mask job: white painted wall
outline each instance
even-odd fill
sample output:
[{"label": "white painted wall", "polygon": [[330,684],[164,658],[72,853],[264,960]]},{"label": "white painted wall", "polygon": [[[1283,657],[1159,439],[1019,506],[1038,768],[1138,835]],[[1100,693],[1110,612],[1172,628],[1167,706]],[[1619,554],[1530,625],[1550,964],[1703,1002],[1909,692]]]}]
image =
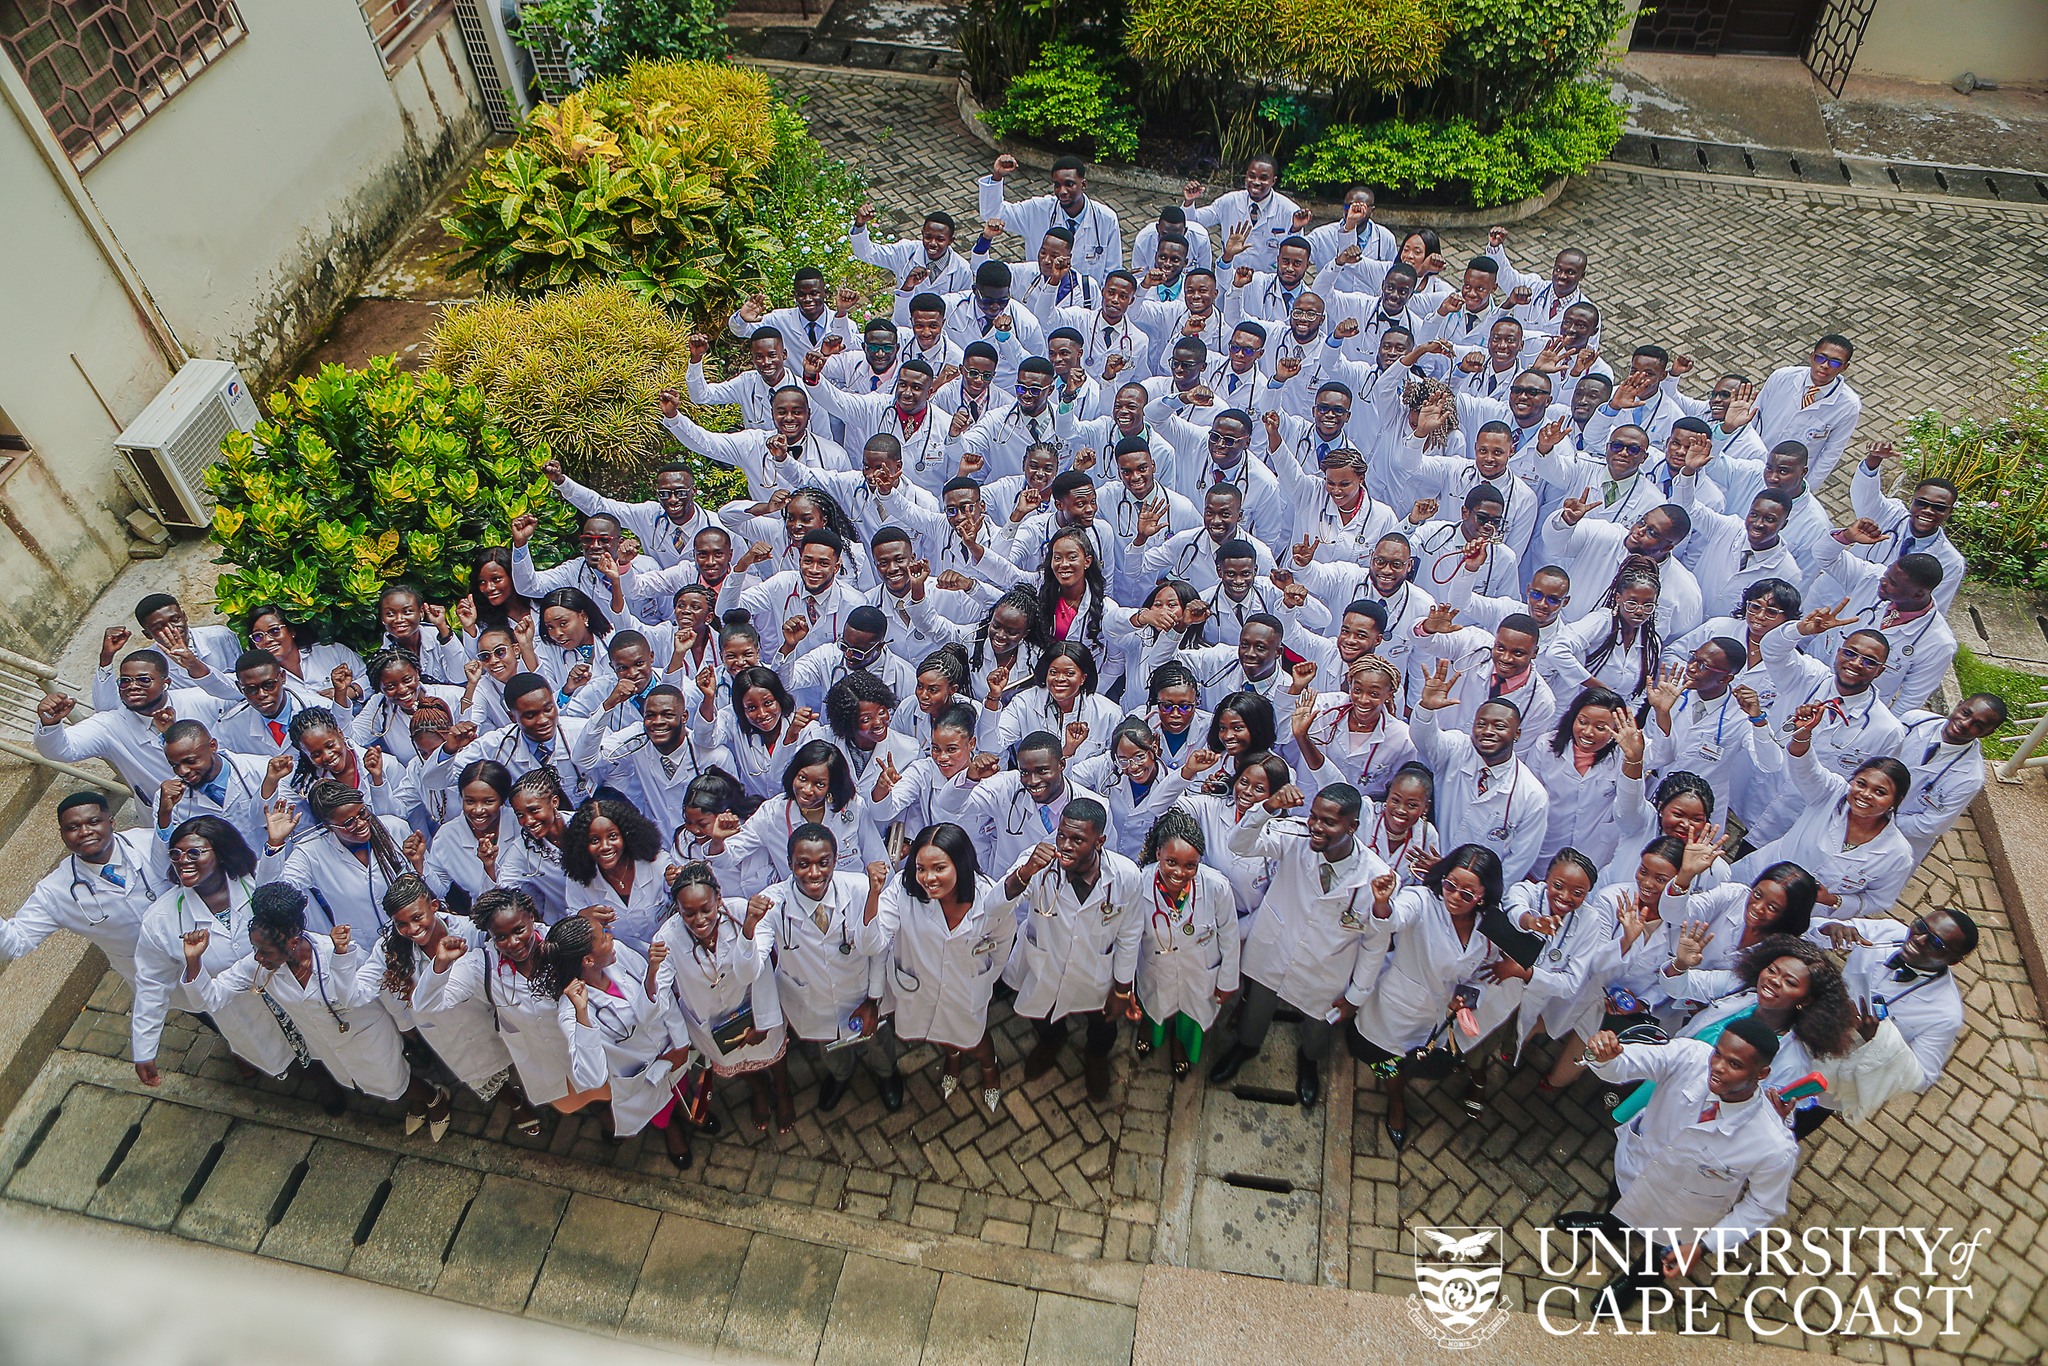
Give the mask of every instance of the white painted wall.
[{"label": "white painted wall", "polygon": [[1945,83],[1967,70],[1981,79],[2015,85],[2048,85],[2048,0],[1879,0],[1851,69],[1857,76],[1886,76]]},{"label": "white painted wall", "polygon": [[[435,187],[485,136],[475,82],[449,23],[388,79],[355,0],[237,0],[248,34],[85,173],[84,187],[183,345],[193,354],[234,359],[259,386],[283,375]],[[31,463],[0,483],[0,643],[31,652],[58,639],[125,559],[127,496],[117,481],[111,438],[143,408],[172,372],[22,122],[0,109],[0,407],[36,449]]]}]

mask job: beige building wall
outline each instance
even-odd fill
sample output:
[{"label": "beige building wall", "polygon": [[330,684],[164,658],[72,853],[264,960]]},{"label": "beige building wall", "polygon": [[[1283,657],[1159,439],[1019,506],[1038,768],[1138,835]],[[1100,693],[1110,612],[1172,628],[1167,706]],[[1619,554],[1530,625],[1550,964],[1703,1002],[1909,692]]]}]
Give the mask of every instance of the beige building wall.
[{"label": "beige building wall", "polygon": [[2048,86],[2048,0],[1878,0],[1851,70],[1855,76],[1886,76],[1945,83],[1966,71],[2001,84]]},{"label": "beige building wall", "polygon": [[[445,23],[388,77],[355,0],[237,0],[248,34],[83,174],[83,190],[187,354],[235,360],[259,394],[283,376],[435,187],[486,135],[474,80],[452,23]],[[0,645],[47,656],[127,557],[123,518],[133,506],[117,475],[111,442],[175,370],[36,142],[43,131],[0,109],[0,410],[34,449],[0,474]]]}]

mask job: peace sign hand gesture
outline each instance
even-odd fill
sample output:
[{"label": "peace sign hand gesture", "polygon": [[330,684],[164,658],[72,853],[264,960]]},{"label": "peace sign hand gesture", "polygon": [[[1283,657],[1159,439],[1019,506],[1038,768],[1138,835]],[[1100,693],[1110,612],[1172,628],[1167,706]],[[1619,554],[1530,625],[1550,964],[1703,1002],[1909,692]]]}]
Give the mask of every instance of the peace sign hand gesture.
[{"label": "peace sign hand gesture", "polygon": [[1850,624],[1857,620],[1852,616],[1843,616],[1849,605],[1849,598],[1844,598],[1831,608],[1817,609],[1805,615],[1797,624],[1796,630],[1799,635],[1808,637],[1820,635]]}]

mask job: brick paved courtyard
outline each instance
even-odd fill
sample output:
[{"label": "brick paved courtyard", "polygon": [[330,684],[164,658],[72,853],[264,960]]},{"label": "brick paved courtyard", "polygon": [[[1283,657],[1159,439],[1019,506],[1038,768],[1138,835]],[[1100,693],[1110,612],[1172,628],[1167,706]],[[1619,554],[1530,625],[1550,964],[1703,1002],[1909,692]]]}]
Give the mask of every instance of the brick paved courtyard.
[{"label": "brick paved courtyard", "polygon": [[[1406,1222],[1506,1225],[1521,1235],[1504,1302],[1524,1307],[1540,1288],[1531,1227],[1601,1196],[1612,1145],[1594,1080],[1544,1099],[1529,1067],[1501,1086],[1481,1119],[1464,1118],[1461,1081],[1413,1088],[1409,1147],[1396,1155],[1381,1128],[1382,1092],[1340,1067],[1317,1111],[1276,1103],[1292,1085],[1284,1038],[1228,1092],[1182,1083],[1119,1047],[1110,1103],[1087,1104],[1075,1051],[1038,1083],[1020,1084],[1028,1030],[1001,1011],[997,1042],[1010,1088],[993,1118],[962,1092],[942,1102],[928,1049],[907,1054],[909,1104],[890,1116],[864,1077],[832,1116],[817,1116],[809,1063],[797,1062],[799,1127],[787,1139],[758,1134],[720,1099],[727,1131],[679,1175],[652,1142],[605,1143],[593,1118],[555,1118],[533,1143],[505,1134],[506,1117],[463,1108],[445,1144],[400,1137],[394,1108],[331,1119],[286,1086],[243,1086],[212,1036],[186,1022],[166,1032],[162,1092],[141,1092],[124,1062],[126,989],[110,974],[0,1138],[5,1198],[189,1237],[517,1313],[791,1359],[900,1358],[866,1343],[973,1342],[925,1360],[1125,1360],[1142,1265],[1158,1261],[1407,1295]],[[2040,214],[1600,169],[1510,238],[1520,263],[1583,245],[1614,344],[1653,339],[1697,354],[1703,369],[1769,370],[1830,329],[1859,339],[1855,377],[1877,435],[1922,405],[1965,402],[2029,325],[2048,264]],[[2048,1240],[2040,1177],[2048,1136],[2048,1041],[1975,827],[1968,818],[1937,845],[1901,905],[1961,904],[1985,929],[1968,977],[1969,1029],[1942,1084],[1858,1131],[1838,1121],[1806,1144],[1789,1223],[1989,1227],[1955,1338],[1808,1343],[1869,1361],[2037,1361],[2048,1346]],[[949,84],[781,68],[829,149],[858,161],[876,183],[885,225],[901,227],[928,206],[973,218],[972,182],[988,154],[958,123]],[[1158,207],[1149,196],[1098,185],[1130,224]],[[1479,241],[1476,232],[1446,243],[1452,258]]]}]

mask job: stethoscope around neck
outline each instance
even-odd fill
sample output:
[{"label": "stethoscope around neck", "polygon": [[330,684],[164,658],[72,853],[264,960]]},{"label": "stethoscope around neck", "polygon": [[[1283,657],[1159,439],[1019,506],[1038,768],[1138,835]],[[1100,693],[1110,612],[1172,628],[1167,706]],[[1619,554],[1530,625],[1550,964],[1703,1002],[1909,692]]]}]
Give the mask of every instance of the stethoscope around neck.
[{"label": "stethoscope around neck", "polygon": [[[139,861],[129,874],[137,886],[125,887],[116,886],[97,874],[86,874],[85,867],[92,866],[102,869],[117,867],[114,855],[119,845],[115,844],[110,850],[106,863],[98,865],[85,865],[75,853],[67,857],[72,872],[68,891],[76,907],[86,905],[80,901],[80,887],[93,894],[93,903],[97,903],[99,890],[102,884],[117,893],[125,894],[139,889],[144,896],[153,901],[158,892],[149,884],[147,869]],[[112,912],[111,907],[95,916],[88,911],[85,923],[89,926],[96,926],[108,919]]]}]

